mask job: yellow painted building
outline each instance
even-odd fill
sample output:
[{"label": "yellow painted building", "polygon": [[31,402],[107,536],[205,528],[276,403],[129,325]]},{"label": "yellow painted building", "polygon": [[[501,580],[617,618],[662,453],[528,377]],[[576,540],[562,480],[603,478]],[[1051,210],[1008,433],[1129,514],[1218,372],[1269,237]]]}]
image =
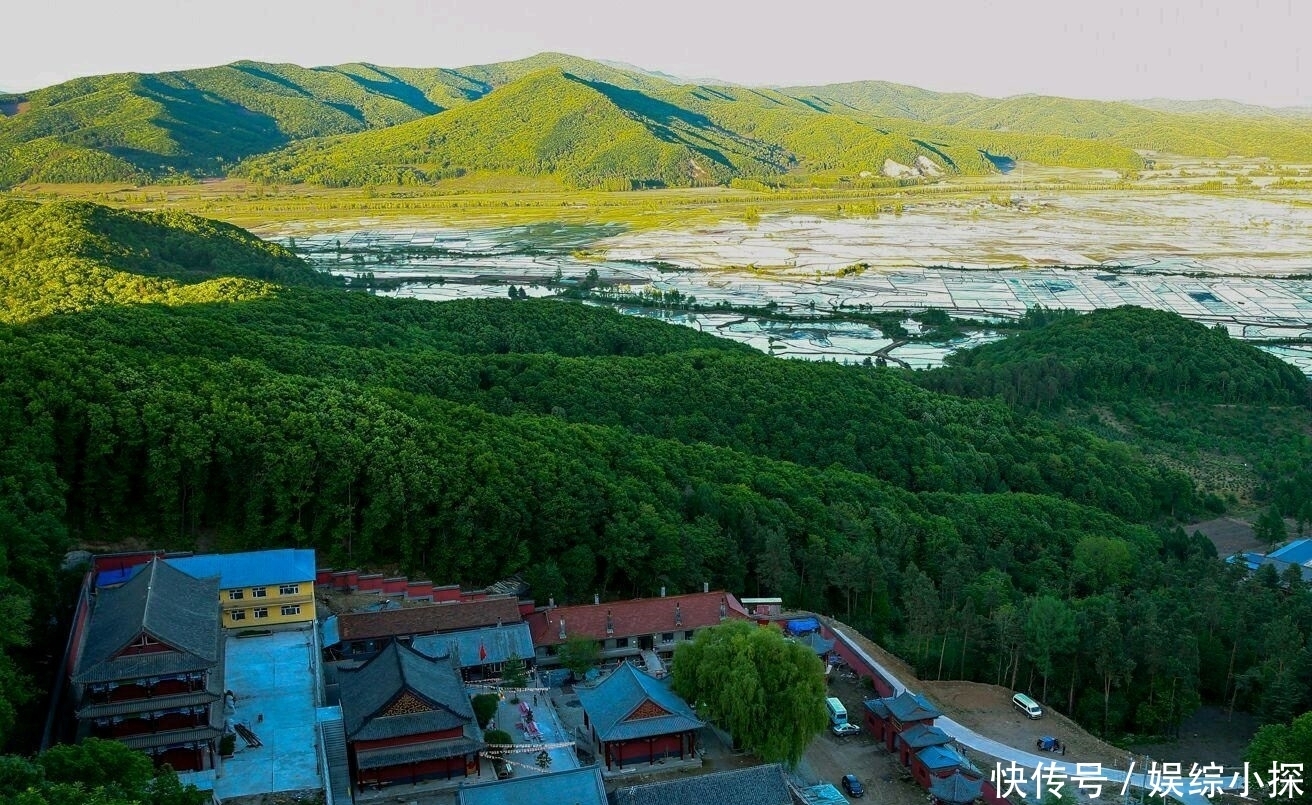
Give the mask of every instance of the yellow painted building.
[{"label": "yellow painted building", "polygon": [[273,550],[228,554],[208,554],[186,557],[172,557],[165,560],[168,564],[197,578],[219,577],[221,622],[225,628],[252,629],[294,623],[312,623],[316,617],[314,587],[317,567],[314,550],[278,549]]}]

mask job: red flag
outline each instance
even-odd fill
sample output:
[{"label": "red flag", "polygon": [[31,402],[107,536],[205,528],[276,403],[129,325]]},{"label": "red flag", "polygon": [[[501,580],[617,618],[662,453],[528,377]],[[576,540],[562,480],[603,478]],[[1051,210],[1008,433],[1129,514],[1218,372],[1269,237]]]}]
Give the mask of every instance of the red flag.
[{"label": "red flag", "polygon": [[486,660],[487,652],[484,644],[480,641],[479,654],[479,658],[481,662]]}]

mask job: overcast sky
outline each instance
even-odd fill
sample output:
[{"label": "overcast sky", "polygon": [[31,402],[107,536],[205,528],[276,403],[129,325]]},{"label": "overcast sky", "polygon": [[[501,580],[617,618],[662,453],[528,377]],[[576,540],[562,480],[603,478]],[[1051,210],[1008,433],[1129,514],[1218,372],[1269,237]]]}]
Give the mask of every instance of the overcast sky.
[{"label": "overcast sky", "polygon": [[1226,98],[1269,105],[1312,105],[1312,2],[1306,0],[855,0],[851,2],[752,0],[664,0],[641,2],[622,0],[394,0],[224,0],[217,2],[161,0],[13,0],[0,15],[0,89],[27,90],[79,76],[122,71],[154,72],[252,59],[314,66],[359,61],[392,66],[459,66],[519,58],[547,50],[625,62],[678,75],[760,85],[811,84],[878,78],[943,91],[967,91],[996,97],[1027,92],[1089,98]]}]

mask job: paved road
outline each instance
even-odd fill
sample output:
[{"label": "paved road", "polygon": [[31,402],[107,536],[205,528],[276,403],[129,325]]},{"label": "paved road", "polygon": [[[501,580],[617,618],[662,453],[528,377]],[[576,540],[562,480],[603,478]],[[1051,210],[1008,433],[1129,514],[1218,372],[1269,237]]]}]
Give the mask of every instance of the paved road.
[{"label": "paved road", "polygon": [[[984,736],[944,716],[940,716],[934,724],[966,747],[1008,763],[1013,762],[1029,770],[1038,769],[1056,769],[1068,777],[1076,773],[1076,764],[1057,760],[1051,755],[1041,756],[1013,748]],[[889,670],[870,656],[841,629],[830,624],[830,628],[843,643],[872,667],[876,669],[891,683],[895,696],[907,690],[906,686]],[[1113,797],[1119,794],[1126,775],[1124,771],[1102,767],[1101,773],[1111,785],[1104,785],[1105,792]],[[1187,805],[1208,805],[1209,800],[1200,794],[1188,794],[1187,785],[1181,785],[1185,793],[1171,794],[1173,798]],[[1130,784],[1135,787],[1150,788],[1146,774],[1136,773],[1131,777]],[[1066,791],[1070,791],[1074,783],[1068,779]]]}]

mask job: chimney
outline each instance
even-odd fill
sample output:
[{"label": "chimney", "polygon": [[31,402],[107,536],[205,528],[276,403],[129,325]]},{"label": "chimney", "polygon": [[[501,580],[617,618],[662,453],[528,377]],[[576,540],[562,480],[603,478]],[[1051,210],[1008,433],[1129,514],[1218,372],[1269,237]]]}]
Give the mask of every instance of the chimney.
[{"label": "chimney", "polygon": [[703,582],[703,593],[708,593],[709,591],[709,583],[707,582]]},{"label": "chimney", "polygon": [[680,605],[677,601],[674,611],[674,622],[675,626],[682,626],[682,620],[681,609]]},{"label": "chimney", "polygon": [[719,616],[721,622],[727,618],[727,603],[725,598],[721,598]]},{"label": "chimney", "polygon": [[608,636],[613,635],[614,631],[614,627],[612,615],[610,609],[608,609],[606,619],[606,632]]},{"label": "chimney", "polygon": [[663,586],[660,589],[660,597],[666,597],[666,588],[667,587]]},{"label": "chimney", "polygon": [[599,594],[595,593],[594,594],[594,605],[599,605],[600,602],[599,598]]},{"label": "chimney", "polygon": [[559,639],[563,640],[566,639],[566,631],[565,620],[562,615],[559,622]]}]

